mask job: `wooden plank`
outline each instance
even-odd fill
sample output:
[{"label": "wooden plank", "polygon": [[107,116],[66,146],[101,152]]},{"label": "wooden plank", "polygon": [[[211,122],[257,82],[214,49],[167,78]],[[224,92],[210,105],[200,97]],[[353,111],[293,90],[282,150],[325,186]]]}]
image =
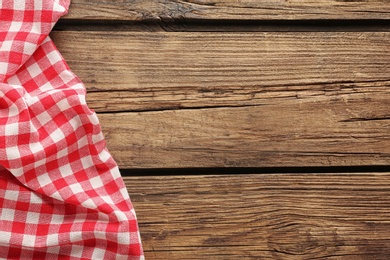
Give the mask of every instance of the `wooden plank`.
[{"label": "wooden plank", "polygon": [[365,94],[337,97],[335,101],[328,97],[313,98],[306,100],[296,99],[276,101],[271,105],[225,108],[179,110],[136,113],[100,114],[100,119],[110,150],[121,167],[126,168],[170,168],[193,167],[267,167],[290,166],[339,166],[362,165],[389,165],[390,157],[389,92],[383,92],[382,95],[372,95],[365,98]]},{"label": "wooden plank", "polygon": [[[283,86],[236,86],[238,85],[207,87],[198,86],[188,87],[160,88],[159,86],[143,89],[131,89],[99,91],[96,92],[91,89],[87,96],[87,100],[90,107],[96,111],[102,113],[156,111],[187,109],[198,109],[213,108],[273,105],[294,100],[299,102],[310,101],[321,102],[327,106],[339,103],[351,98],[364,105],[368,99],[376,98],[382,98],[382,95],[389,96],[389,91],[390,81],[382,80],[377,81],[357,82],[324,83]],[[366,106],[367,110],[371,108]]]},{"label": "wooden plank", "polygon": [[269,174],[197,176],[158,176],[124,177],[138,216],[141,234],[147,259],[315,259],[319,258],[334,259],[388,259],[390,255],[390,200],[390,173],[377,174],[368,173],[364,174]]},{"label": "wooden plank", "polygon": [[72,0],[69,15],[63,19],[92,20],[120,20],[133,21],[186,20],[192,19],[207,20],[307,20],[330,19],[377,19],[390,20],[390,6],[387,0],[361,0],[357,1],[339,0],[299,0],[281,1],[277,0],[261,1],[243,0],[239,1],[219,0],[193,0],[189,1],[159,0],[139,0],[131,1],[113,0],[109,1],[97,0]]},{"label": "wooden plank", "polygon": [[[196,32],[188,33],[106,32],[54,32],[52,37],[73,70],[86,84],[90,91],[120,91],[123,97],[137,91],[151,93],[148,98],[159,95],[158,91],[168,91],[160,94],[167,96],[175,92],[192,95],[190,91],[213,95],[213,88],[218,92],[226,88],[230,91],[235,89],[258,88],[268,88],[272,86],[298,86],[314,84],[320,85],[337,83],[344,84],[355,84],[367,82],[376,82],[390,79],[389,65],[390,61],[390,32],[329,32],[227,33],[204,33]],[[96,107],[100,103],[109,104],[107,100],[96,100]],[[113,103],[119,102],[118,97]]]},{"label": "wooden plank", "polygon": [[94,32],[56,32],[53,37],[75,73],[81,77],[89,88],[88,103],[98,112],[104,112],[100,117],[109,148],[122,168],[234,167],[311,166],[388,165],[390,161],[389,100],[390,34],[385,32],[335,33],[120,33]]}]

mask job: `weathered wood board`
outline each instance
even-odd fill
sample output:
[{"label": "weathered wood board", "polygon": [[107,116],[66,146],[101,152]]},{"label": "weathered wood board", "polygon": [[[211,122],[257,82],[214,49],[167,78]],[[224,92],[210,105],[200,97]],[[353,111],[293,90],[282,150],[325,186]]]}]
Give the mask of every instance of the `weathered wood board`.
[{"label": "weathered wood board", "polygon": [[325,174],[269,174],[162,176],[126,177],[125,180],[138,216],[140,228],[147,259],[308,259],[386,259],[390,257],[390,173],[342,174],[323,173]]},{"label": "weathered wood board", "polygon": [[169,0],[134,0],[130,1],[116,0],[107,1],[99,0],[72,0],[70,14],[63,19],[92,20],[120,20],[128,21],[161,20],[186,20],[190,19],[209,20],[301,20],[336,19],[350,20],[353,19],[368,20],[377,19],[390,20],[390,6],[388,0],[361,0],[357,1],[343,0],[271,0],[263,1],[243,0],[239,1],[225,0],[190,0],[185,1]]},{"label": "weathered wood board", "polygon": [[87,97],[90,107],[98,111],[110,150],[122,168],[238,167],[316,166],[390,165],[390,88],[390,32],[347,32],[241,33],[216,33],[80,32],[63,31],[52,35],[73,70],[86,84],[89,91]]}]

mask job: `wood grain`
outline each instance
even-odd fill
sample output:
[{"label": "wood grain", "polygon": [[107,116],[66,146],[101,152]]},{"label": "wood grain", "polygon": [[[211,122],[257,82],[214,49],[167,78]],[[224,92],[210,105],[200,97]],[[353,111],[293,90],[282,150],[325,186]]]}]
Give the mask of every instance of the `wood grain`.
[{"label": "wood grain", "polygon": [[316,166],[387,165],[390,161],[389,87],[390,71],[390,34],[385,32],[347,33],[117,33],[91,32],[57,32],[52,36],[73,70],[87,85],[89,90],[88,99],[89,105],[98,112],[103,112],[100,117],[109,148],[122,168],[235,167]]},{"label": "wood grain", "polygon": [[377,174],[369,173],[366,174],[277,174],[174,176],[158,176],[124,177],[138,216],[140,228],[147,259],[320,259],[388,259],[390,255],[390,203],[388,199],[390,195],[390,173]]},{"label": "wood grain", "polygon": [[191,19],[208,20],[305,20],[332,19],[341,19],[345,20],[358,19],[377,19],[390,20],[390,6],[387,0],[361,0],[357,1],[339,0],[280,0],[258,1],[246,0],[240,1],[218,0],[194,0],[188,1],[166,0],[134,0],[130,1],[116,0],[109,1],[97,0],[72,0],[69,15],[63,19],[90,20],[121,20],[134,21],[187,20]]},{"label": "wood grain", "polygon": [[56,44],[74,72],[86,83],[89,91],[145,91],[151,94],[158,89],[166,91],[190,88],[203,89],[207,92],[215,88],[233,88],[284,86],[316,84],[374,82],[390,79],[390,32],[327,32],[229,33],[193,32],[189,33],[135,32],[54,32],[52,36]]},{"label": "wood grain", "polygon": [[368,99],[363,95],[348,95],[334,99],[325,97],[317,98],[282,100],[271,105],[264,105],[229,108],[196,109],[133,113],[101,114],[99,117],[108,143],[108,147],[122,168],[171,168],[194,167],[267,167],[290,166],[339,166],[362,165],[389,165],[390,155],[389,93],[384,91],[381,95],[371,95]]}]

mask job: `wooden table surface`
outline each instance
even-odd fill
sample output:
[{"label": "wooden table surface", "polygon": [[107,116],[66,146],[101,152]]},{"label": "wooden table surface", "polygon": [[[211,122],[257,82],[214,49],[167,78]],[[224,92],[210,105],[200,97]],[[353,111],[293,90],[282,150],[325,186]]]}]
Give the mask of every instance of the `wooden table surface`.
[{"label": "wooden table surface", "polygon": [[137,213],[145,252],[148,259],[390,259],[390,2],[386,0],[269,0],[265,1],[235,0],[131,0],[73,0],[68,14],[57,25],[51,36],[72,69],[85,83],[88,91],[87,102],[98,114],[110,150],[120,167]]}]

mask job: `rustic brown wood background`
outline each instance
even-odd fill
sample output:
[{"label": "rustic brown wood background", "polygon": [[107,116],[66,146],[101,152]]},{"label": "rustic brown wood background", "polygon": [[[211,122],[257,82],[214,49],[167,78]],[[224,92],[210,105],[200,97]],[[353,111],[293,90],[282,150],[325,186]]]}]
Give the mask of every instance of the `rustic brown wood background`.
[{"label": "rustic brown wood background", "polygon": [[84,81],[88,89],[87,102],[98,114],[110,150],[120,166],[137,212],[146,258],[153,259],[390,259],[390,119],[390,2],[386,0],[271,0],[263,1],[241,0],[111,0],[73,0],[69,14],[60,21],[51,36],[74,72]]}]

